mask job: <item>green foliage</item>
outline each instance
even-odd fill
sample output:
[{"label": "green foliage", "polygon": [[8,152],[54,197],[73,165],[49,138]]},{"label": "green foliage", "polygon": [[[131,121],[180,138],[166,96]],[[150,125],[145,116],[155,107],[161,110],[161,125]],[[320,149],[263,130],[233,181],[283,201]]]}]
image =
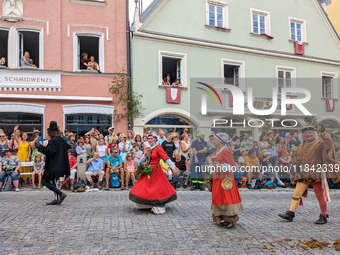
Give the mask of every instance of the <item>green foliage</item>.
[{"label": "green foliage", "polygon": [[316,128],[317,128],[317,126],[319,122],[317,118],[318,117],[310,116],[306,116],[308,117],[304,117],[304,121],[306,122],[307,126],[312,126]]},{"label": "green foliage", "polygon": [[137,172],[140,174],[144,174],[151,175],[153,171],[153,168],[150,166],[145,166],[144,164],[140,164],[137,169]]},{"label": "green foliage", "polygon": [[273,128],[272,127],[271,125],[272,125],[271,123],[273,122],[267,121],[265,120],[267,119],[271,119],[271,116],[258,116],[256,117],[264,122],[264,124],[262,128],[260,128],[261,133],[262,132],[266,132],[266,133]]},{"label": "green foliage", "polygon": [[119,113],[116,109],[113,114],[114,122],[115,124],[123,120],[126,120],[131,123],[133,119],[139,118],[143,116],[144,109],[142,106],[142,101],[143,95],[136,92],[132,92],[131,87],[131,81],[130,77],[123,67],[117,74],[111,82],[109,89],[110,93],[111,93],[117,96],[117,104],[124,107]]}]

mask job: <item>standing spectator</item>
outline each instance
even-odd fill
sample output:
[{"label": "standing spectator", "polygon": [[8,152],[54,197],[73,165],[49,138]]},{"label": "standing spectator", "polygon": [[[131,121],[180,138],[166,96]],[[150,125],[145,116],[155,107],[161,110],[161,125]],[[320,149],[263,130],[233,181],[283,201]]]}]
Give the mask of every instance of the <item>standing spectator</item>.
[{"label": "standing spectator", "polygon": [[270,130],[269,130],[267,134],[267,138],[269,143],[269,139],[274,139],[276,143],[276,141],[274,138],[274,134],[275,135],[274,131]]},{"label": "standing spectator", "polygon": [[143,153],[145,153],[146,149],[149,148],[150,148],[150,143],[149,145],[147,135],[144,135],[143,138]]},{"label": "standing spectator", "polygon": [[162,80],[162,85],[169,85],[170,87],[171,83],[170,74],[166,74],[168,75]]},{"label": "standing spectator", "polygon": [[44,162],[42,161],[42,157],[40,153],[39,153],[34,156],[32,176],[32,188],[35,189],[36,189],[35,182],[35,178],[38,178],[38,189],[41,189],[42,176],[44,172]]},{"label": "standing spectator", "polygon": [[140,148],[140,147],[136,142],[133,146],[135,150],[134,155],[134,159],[136,162],[137,163],[137,167],[139,166],[141,157],[142,157],[143,153]]},{"label": "standing spectator", "polygon": [[88,59],[88,55],[85,51],[83,54],[82,52],[82,59],[80,61],[80,69],[83,70],[87,70],[89,66],[88,63],[91,61]]},{"label": "standing spectator", "polygon": [[[19,127],[17,124],[14,128],[15,138],[18,144],[18,152],[17,156],[21,162],[28,162],[32,161],[30,159],[31,149],[30,144],[27,133],[24,133],[23,132],[21,140],[18,136],[18,132],[16,131],[20,128]],[[21,173],[27,173],[31,172],[30,169],[30,167],[22,167],[21,169]],[[27,183],[29,182],[29,178],[27,178]]]},{"label": "standing spectator", "polygon": [[233,141],[234,141],[232,147],[231,145],[231,150],[233,153],[234,160],[237,164],[238,161],[238,159],[241,155],[241,153],[240,150],[241,152],[240,138],[236,136]]},{"label": "standing spectator", "polygon": [[98,137],[99,131],[95,129],[93,127],[90,131],[85,134],[85,137],[89,137],[91,146],[92,148],[92,152],[94,152],[96,148],[97,144]]},{"label": "standing spectator", "polygon": [[191,144],[189,140],[187,139],[189,138],[187,133],[183,133],[182,138],[182,140],[180,144],[181,148],[181,155],[183,155],[186,159],[189,163],[190,161],[191,153],[190,155],[191,148]]},{"label": "standing spectator", "polygon": [[191,167],[192,181],[193,185],[190,190],[200,189],[201,190],[206,190],[203,186],[204,173],[195,168],[197,167],[195,166],[199,166],[199,170],[201,167],[205,162],[205,155],[207,151],[208,147],[207,142],[203,140],[205,136],[204,132],[201,131],[197,133],[197,140],[193,141],[192,145],[193,161],[191,165]]},{"label": "standing spectator", "polygon": [[105,140],[107,143],[108,144],[110,143],[110,139],[112,139],[114,137],[118,138],[114,135],[114,127],[110,127],[108,130],[108,132],[109,134],[105,136]]},{"label": "standing spectator", "polygon": [[136,142],[142,151],[143,148],[143,143],[142,139],[140,135],[136,135],[135,138],[135,144]]},{"label": "standing spectator", "polygon": [[291,135],[289,132],[285,134],[286,140],[286,144],[288,145],[291,139]]},{"label": "standing spectator", "polygon": [[116,135],[115,137],[114,135],[109,141],[108,150],[107,148],[107,153],[108,155],[112,155],[112,151],[114,148],[118,148],[118,144],[116,143],[117,139]]},{"label": "standing spectator", "polygon": [[137,170],[137,164],[135,160],[132,152],[128,152],[130,153],[127,153],[125,162],[124,163],[124,170],[126,174],[126,185],[125,189],[128,190],[129,190],[128,186],[131,176],[131,179],[134,187],[135,183],[135,174]]},{"label": "standing spectator", "polygon": [[[11,153],[15,156],[17,156],[18,150],[18,144],[15,138],[15,133],[14,131],[11,135],[11,137],[9,141],[9,148],[10,148],[14,151]],[[21,140],[20,136],[19,137]],[[20,133],[20,130],[19,131]]]},{"label": "standing spectator", "polygon": [[70,175],[69,180],[71,185],[70,190],[73,191],[74,191],[74,186],[75,176],[77,172],[77,161],[76,157],[75,157],[71,154],[71,150],[69,148],[68,152],[68,156],[70,168]]},{"label": "standing spectator", "polygon": [[[247,155],[244,162],[244,166],[249,167],[249,171],[247,175],[248,179],[248,183],[247,185],[248,189],[249,189],[253,188],[251,186],[252,178],[254,170],[260,170],[260,163],[259,159],[256,155],[256,151],[254,149],[250,149],[248,153],[248,157]],[[261,170],[258,175],[258,179],[262,181],[263,173]]]},{"label": "standing spectator", "polygon": [[180,133],[179,136],[179,140],[182,140],[183,138],[183,134],[188,134],[188,130],[189,129],[185,128],[183,130],[182,136]]},{"label": "standing spectator", "polygon": [[[78,139],[77,144],[78,146],[76,148],[76,152],[77,156],[79,156],[83,155],[87,156],[87,150],[84,145],[84,141],[83,138],[79,138],[81,139]],[[71,174],[72,176],[72,171]]]},{"label": "standing spectator", "polygon": [[266,133],[262,133],[260,136],[259,141],[260,153],[264,151],[267,151],[269,145],[267,141],[267,137]]},{"label": "standing spectator", "polygon": [[216,148],[213,142],[214,138],[214,134],[212,133],[210,134],[209,135],[209,139],[207,143],[208,145],[208,152],[210,153],[215,152]]},{"label": "standing spectator", "polygon": [[[38,153],[41,157],[41,161],[44,162],[45,160],[45,159],[44,155],[41,154],[35,146],[35,142],[34,142],[38,136],[38,143],[42,144],[43,143],[39,141],[39,135],[38,133],[34,133],[32,136],[32,142],[30,143],[31,151],[31,160],[29,161],[34,161],[37,154],[38,156]],[[32,168],[32,172],[34,170],[33,166]],[[33,179],[32,177],[32,182],[34,185]]]},{"label": "standing spectator", "polygon": [[68,137],[69,141],[67,143],[69,147],[71,150],[72,157],[73,156],[77,157],[76,147],[78,146],[76,142],[75,141],[75,137],[74,133],[70,132],[72,133],[69,133]]},{"label": "standing spectator", "polygon": [[232,136],[231,139],[233,142],[236,136],[237,138],[237,136],[236,132],[232,132]]},{"label": "standing spectator", "polygon": [[172,137],[171,133],[167,133],[167,135],[166,139],[162,144],[163,149],[166,153],[170,159],[173,158],[173,153],[176,149],[176,147],[174,143],[171,139]]},{"label": "standing spectator", "polygon": [[106,142],[105,138],[104,140],[104,135],[101,133],[99,133],[98,136],[97,145],[96,146],[100,145],[99,144],[99,140],[103,139],[105,145],[108,146],[108,142]]},{"label": "standing spectator", "polygon": [[0,134],[0,161],[1,159],[1,158],[5,156],[6,152],[5,154],[5,150],[9,148],[9,146],[8,142],[5,138],[7,137],[5,135],[2,131]]},{"label": "standing spectator", "polygon": [[89,137],[85,137],[84,144],[84,146],[86,150],[88,158],[91,157],[92,153],[93,153],[91,144],[90,143],[90,139]]},{"label": "standing spectator", "polygon": [[245,132],[242,136],[243,140],[240,145],[241,145],[241,148],[248,150],[252,148],[253,145],[252,144],[250,140],[249,139],[249,135],[246,133]]},{"label": "standing spectator", "polygon": [[86,163],[89,167],[87,171],[86,170],[85,175],[90,184],[90,189],[94,188],[95,185],[92,179],[92,177],[99,177],[99,182],[98,180],[97,188],[100,189],[102,188],[101,184],[105,173],[103,169],[103,162],[99,157],[99,156],[98,152],[94,152],[93,158],[90,158]]},{"label": "standing spectator", "polygon": [[180,144],[178,140],[178,138],[179,137],[175,136],[173,137],[172,138],[173,143],[174,142],[176,149],[176,151],[180,152]]},{"label": "standing spectator", "polygon": [[105,190],[108,191],[109,189],[109,179],[111,174],[114,173],[120,174],[121,180],[121,189],[124,190],[124,170],[122,162],[123,162],[121,155],[118,154],[119,150],[118,148],[113,148],[112,151],[112,155],[109,155],[106,160],[106,176],[105,174],[106,180],[106,186]]},{"label": "standing spectator", "polygon": [[260,158],[260,149],[258,145],[258,141],[254,139],[253,142],[253,147],[251,147],[255,150],[256,154],[257,157]]},{"label": "standing spectator", "polygon": [[[96,148],[97,153],[98,151],[99,157],[103,162],[104,164],[106,161],[106,159],[108,155],[107,154],[107,148],[109,147],[107,147],[103,138],[100,138],[98,145]],[[102,166],[105,167],[105,165]]]},{"label": "standing spectator", "polygon": [[64,136],[63,137],[66,142],[70,141],[69,140],[68,137],[70,132],[68,131],[70,130],[66,129],[64,131]]},{"label": "standing spectator", "polygon": [[121,158],[122,156],[123,163],[125,162],[126,156],[127,153],[133,150],[133,148],[130,142],[125,140],[125,138],[126,138],[124,134],[121,134],[120,136],[120,140],[119,147]]},{"label": "standing spectator", "polygon": [[132,131],[128,131],[127,134],[127,140],[126,138],[127,142],[128,142],[132,145],[135,143],[134,138]]},{"label": "standing spectator", "polygon": [[161,129],[159,129],[158,132],[158,138],[157,143],[158,145],[162,145],[162,144],[166,139],[166,137],[164,135],[164,131]]},{"label": "standing spectator", "polygon": [[292,135],[291,139],[288,144],[288,148],[289,152],[291,150],[291,146],[296,146],[294,147],[298,148],[301,142],[298,138],[298,132],[296,131],[294,131]]},{"label": "standing spectator", "polygon": [[12,180],[15,187],[15,191],[19,191],[18,187],[19,183],[18,176],[20,175],[20,171],[21,163],[18,157],[17,157],[13,155],[12,154],[9,149],[5,149],[5,156],[1,159],[0,164],[0,189],[7,175],[10,175]]},{"label": "standing spectator", "polygon": [[283,137],[279,137],[277,141],[276,148],[278,154],[281,149],[287,150],[287,145],[285,143],[285,139]]},{"label": "standing spectator", "polygon": [[172,160],[175,164],[175,165],[180,171],[180,173],[178,177],[177,178],[182,175],[184,177],[184,181],[183,188],[186,189],[189,181],[189,174],[190,176],[189,169],[189,164],[186,158],[177,151],[174,152],[174,157]]},{"label": "standing spectator", "polygon": [[270,162],[273,167],[274,166],[279,163],[278,154],[276,147],[274,138],[270,138],[269,141],[269,145],[268,152],[270,152],[272,156],[271,155]]}]

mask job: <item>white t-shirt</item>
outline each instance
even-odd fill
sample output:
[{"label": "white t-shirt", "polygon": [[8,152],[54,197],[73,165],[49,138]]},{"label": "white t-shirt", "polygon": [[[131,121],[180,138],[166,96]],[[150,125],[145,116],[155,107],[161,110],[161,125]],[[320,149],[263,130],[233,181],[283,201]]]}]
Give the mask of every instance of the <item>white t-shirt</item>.
[{"label": "white t-shirt", "polygon": [[103,145],[95,147],[97,148],[97,151],[99,155],[99,157],[103,157],[106,156],[106,151],[108,147],[106,145]]}]

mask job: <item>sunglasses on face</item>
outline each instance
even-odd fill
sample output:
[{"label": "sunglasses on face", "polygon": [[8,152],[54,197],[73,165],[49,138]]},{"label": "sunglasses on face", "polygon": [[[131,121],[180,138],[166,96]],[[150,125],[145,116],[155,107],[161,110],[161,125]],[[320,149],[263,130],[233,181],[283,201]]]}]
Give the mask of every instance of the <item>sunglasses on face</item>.
[{"label": "sunglasses on face", "polygon": [[119,152],[113,152],[113,154],[117,154]]},{"label": "sunglasses on face", "polygon": [[6,136],[0,136],[0,138],[4,138]]}]

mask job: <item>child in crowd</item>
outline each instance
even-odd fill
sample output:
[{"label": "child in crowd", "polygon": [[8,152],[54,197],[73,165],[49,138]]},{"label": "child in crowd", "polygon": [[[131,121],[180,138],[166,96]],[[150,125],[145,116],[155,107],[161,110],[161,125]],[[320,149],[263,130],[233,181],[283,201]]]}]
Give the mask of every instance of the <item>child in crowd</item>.
[{"label": "child in crowd", "polygon": [[137,164],[135,160],[134,161],[134,156],[132,152],[128,152],[126,156],[126,160],[124,163],[124,170],[126,174],[126,190],[129,190],[128,185],[131,177],[131,179],[134,187],[135,183],[135,176],[137,169]]},{"label": "child in crowd", "polygon": [[133,146],[135,151],[134,154],[134,160],[135,160],[137,164],[137,168],[139,166],[141,157],[142,157],[143,153],[141,150],[140,145],[137,144],[139,143],[135,143]]},{"label": "child in crowd", "polygon": [[180,152],[180,145],[178,139],[177,135],[176,137],[175,135],[172,139],[172,140],[174,143],[176,147],[176,149],[175,150],[179,152]]},{"label": "child in crowd", "polygon": [[42,188],[41,187],[42,177],[44,170],[44,163],[42,160],[41,154],[36,154],[34,158],[33,168],[32,179],[32,188],[35,189],[36,189],[35,182],[35,178],[38,177],[38,189]]},{"label": "child in crowd", "polygon": [[106,169],[105,167],[106,159],[108,155],[107,154],[107,150],[108,146],[106,146],[105,142],[103,137],[99,139],[98,144],[96,147],[96,151],[98,152],[99,156],[99,158],[103,161],[104,165],[104,169]]}]

